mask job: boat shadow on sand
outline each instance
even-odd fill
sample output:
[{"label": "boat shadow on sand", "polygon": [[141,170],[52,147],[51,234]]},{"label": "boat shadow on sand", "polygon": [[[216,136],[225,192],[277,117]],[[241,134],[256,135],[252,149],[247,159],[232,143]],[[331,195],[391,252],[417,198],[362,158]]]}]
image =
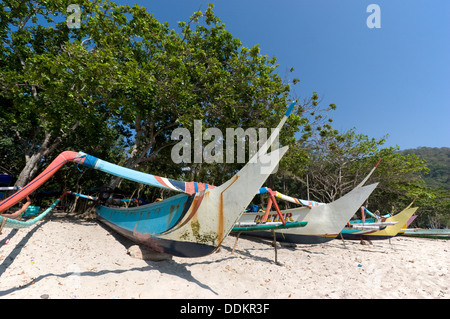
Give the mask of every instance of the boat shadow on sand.
[{"label": "boat shadow on sand", "polygon": [[[101,276],[112,273],[119,274],[136,271],[143,271],[157,270],[161,273],[179,277],[196,285],[203,289],[210,290],[213,294],[218,295],[216,291],[193,276],[187,267],[198,263],[178,263],[172,260],[158,262],[150,261],[145,261],[148,266],[139,267],[135,267],[127,269],[105,269],[97,271],[91,271],[77,272],[76,275],[82,277],[94,277]],[[5,256],[0,264],[0,281],[2,276],[13,263],[15,259],[21,252],[23,248],[39,227],[49,221],[47,220],[30,230],[7,256]],[[74,272],[67,272],[65,273],[49,273],[40,275],[26,283],[19,286],[0,291],[0,297],[25,289],[35,284],[48,277],[68,278],[75,275]],[[106,230],[120,243],[127,249],[136,243],[112,231],[101,223],[97,223]],[[10,239],[16,235],[18,231],[13,228],[8,235],[4,239],[0,241],[0,248],[8,238]],[[214,263],[219,261],[203,261],[199,263]],[[230,256],[223,258],[223,260],[236,257]]]},{"label": "boat shadow on sand", "polygon": [[[405,250],[402,243],[393,239],[392,243],[385,240],[378,241],[376,240],[369,244],[367,243],[363,244],[358,240],[348,240],[343,243],[341,239],[338,237],[333,240],[325,243],[311,244],[297,244],[288,242],[278,241],[278,250],[285,249],[292,251],[301,252],[304,256],[319,255],[327,255],[332,254],[336,251],[342,251],[350,253],[366,252],[387,254]],[[242,234],[239,238],[234,250],[235,254],[239,254],[253,259],[265,262],[274,263],[274,258],[258,256],[257,251],[262,250],[273,249],[273,241],[267,238],[263,238],[249,234]],[[240,248],[238,242],[244,240],[258,244],[262,243],[266,245],[258,248],[254,247]],[[231,253],[234,251],[232,247],[221,246],[221,249],[227,250]],[[236,234],[230,234],[235,238],[236,238]],[[329,252],[331,248],[334,252]],[[282,265],[282,261],[277,264]]]},{"label": "boat shadow on sand", "polygon": [[[3,274],[14,261],[17,256],[19,255],[23,248],[37,230],[44,224],[49,221],[45,220],[47,221],[40,222],[39,227],[35,227],[24,236],[21,240],[9,254],[8,256],[5,256],[0,264],[0,279]],[[11,229],[9,233],[0,241],[0,247],[2,247],[18,233],[19,229]],[[2,296],[1,290],[0,292],[0,296]]]},{"label": "boat shadow on sand", "polygon": [[[77,276],[83,277],[87,277],[91,276],[95,277],[100,276],[111,273],[119,274],[128,272],[133,271],[147,271],[156,269],[163,273],[181,277],[187,280],[192,283],[197,284],[200,288],[209,290],[216,295],[218,295],[218,293],[208,286],[202,283],[192,276],[190,272],[184,267],[165,267],[167,271],[162,271],[154,265],[149,265],[142,267],[136,267],[124,270],[120,270],[114,269],[109,270],[105,269],[100,271],[88,271],[76,273]],[[18,287],[14,287],[0,292],[0,297],[5,296],[10,294],[27,288],[31,286],[48,277],[68,278],[75,275],[71,272],[58,274],[50,273],[41,275],[37,277],[29,282],[22,285]],[[174,263],[169,261],[164,263]]]},{"label": "boat shadow on sand", "polygon": [[[230,234],[235,240],[234,247],[228,247],[222,244],[221,248],[230,252],[230,254],[241,255],[252,259],[253,260],[275,264],[280,266],[284,265],[282,261],[275,262],[274,256],[267,257],[261,256],[260,252],[262,253],[268,251],[274,251],[273,240],[256,236],[249,234],[241,234],[238,239],[236,234]],[[299,245],[287,242],[283,242],[277,241],[277,250],[279,251],[283,249],[287,250],[292,251],[300,250],[310,254],[326,254],[321,252],[314,252],[304,249]],[[258,246],[252,245],[251,247],[247,247],[243,248],[243,244],[240,248],[239,242],[244,240],[253,243]],[[262,246],[259,244],[263,244]]]}]

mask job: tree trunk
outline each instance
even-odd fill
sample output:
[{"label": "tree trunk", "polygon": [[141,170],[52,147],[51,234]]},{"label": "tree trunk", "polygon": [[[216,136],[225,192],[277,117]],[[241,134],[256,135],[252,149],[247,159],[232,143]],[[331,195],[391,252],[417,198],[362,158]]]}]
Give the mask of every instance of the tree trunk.
[{"label": "tree trunk", "polygon": [[[64,134],[56,139],[52,141],[52,137],[49,132],[45,132],[45,136],[44,141],[40,144],[40,148],[30,156],[25,154],[25,161],[26,163],[19,176],[15,183],[15,186],[23,187],[32,179],[37,172],[40,166],[39,164],[45,156],[47,156],[53,152],[61,142],[63,137],[68,134]],[[73,127],[76,128],[76,126]]]},{"label": "tree trunk", "polygon": [[24,167],[19,175],[19,176],[15,183],[15,186],[19,186],[22,187],[26,185],[32,178],[36,173],[39,167],[39,164],[43,156],[43,152],[39,151],[39,152],[35,153],[30,157],[27,156],[25,167]]}]

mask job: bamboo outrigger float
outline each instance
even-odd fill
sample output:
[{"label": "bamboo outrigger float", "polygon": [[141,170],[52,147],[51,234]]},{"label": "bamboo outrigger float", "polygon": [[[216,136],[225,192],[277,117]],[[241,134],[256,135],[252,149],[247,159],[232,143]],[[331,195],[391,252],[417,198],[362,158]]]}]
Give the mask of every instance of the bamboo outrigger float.
[{"label": "bamboo outrigger float", "polygon": [[[66,163],[70,161],[136,182],[176,191],[183,193],[162,201],[130,209],[113,208],[104,206],[97,207],[98,219],[121,234],[141,244],[147,245],[154,250],[182,257],[200,257],[211,253],[217,249],[225,238],[230,232],[238,219],[267,178],[273,171],[288,148],[287,146],[270,153],[266,152],[276,139],[280,130],[293,110],[296,103],[292,103],[278,125],[269,138],[243,168],[229,180],[220,186],[216,187],[202,183],[177,181],[129,169],[107,162],[85,153],[68,151],[63,152],[37,177],[28,184],[6,199],[0,202],[0,214],[21,201],[47,181],[54,173]],[[7,218],[0,215],[0,222],[13,226]]]},{"label": "bamboo outrigger float", "polygon": [[403,230],[403,236],[414,237],[430,238],[439,239],[450,239],[450,229],[434,229],[412,228],[408,228]]}]

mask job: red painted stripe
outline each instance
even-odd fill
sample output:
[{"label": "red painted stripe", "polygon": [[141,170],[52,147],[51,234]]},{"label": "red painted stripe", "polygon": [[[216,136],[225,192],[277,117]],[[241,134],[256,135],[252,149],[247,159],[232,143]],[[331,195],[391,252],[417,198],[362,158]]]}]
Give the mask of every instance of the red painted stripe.
[{"label": "red painted stripe", "polygon": [[[29,183],[11,196],[0,202],[0,213],[6,210],[15,205],[32,193],[44,183],[58,171],[63,165],[69,161],[74,161],[80,157],[79,153],[71,151],[65,151],[58,155],[48,166],[45,170]],[[84,162],[83,158],[80,162]]]},{"label": "red painted stripe", "polygon": [[195,193],[194,182],[187,182],[185,183],[186,187],[185,191],[186,193],[191,195]]},{"label": "red painted stripe", "polygon": [[173,187],[171,187],[164,182],[162,178],[158,176],[154,176],[159,183],[165,187],[169,189],[173,189]]}]

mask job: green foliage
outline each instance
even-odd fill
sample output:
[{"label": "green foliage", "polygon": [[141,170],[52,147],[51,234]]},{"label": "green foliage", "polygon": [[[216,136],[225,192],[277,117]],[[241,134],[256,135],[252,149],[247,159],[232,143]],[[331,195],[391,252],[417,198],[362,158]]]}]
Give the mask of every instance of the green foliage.
[{"label": "green foliage", "polygon": [[[350,190],[367,174],[371,167],[376,163],[378,154],[378,147],[384,143],[384,139],[378,140],[366,136],[361,134],[356,134],[354,128],[344,133],[340,133],[337,131],[329,128],[325,129],[321,128],[318,135],[315,131],[306,140],[299,140],[293,147],[296,158],[290,164],[285,171],[286,175],[298,180],[304,185],[308,184],[310,193],[313,197],[313,199],[324,202],[330,202],[342,196]],[[292,155],[288,154],[288,160]],[[305,180],[308,175],[308,182]]]},{"label": "green foliage", "polygon": [[433,188],[443,188],[450,191],[450,148],[446,147],[438,148],[424,147],[420,147],[416,149],[410,149],[402,151],[403,154],[414,154],[420,158],[426,160],[427,166],[429,170],[428,174],[423,177],[424,180],[427,185]]},{"label": "green foliage", "polygon": [[[0,115],[2,136],[0,146],[5,152],[11,146],[15,149],[4,164],[18,175],[18,184],[24,185],[62,149],[82,150],[97,155],[109,155],[105,160],[118,160],[127,167],[146,170],[151,166],[153,173],[177,178],[197,179],[217,183],[222,182],[242,164],[220,168],[221,173],[213,174],[212,165],[192,165],[191,174],[187,175],[171,163],[168,148],[174,144],[170,137],[173,130],[180,126],[191,128],[195,119],[203,120],[204,127],[215,127],[224,131],[228,127],[275,127],[288,105],[291,85],[283,82],[276,72],[276,59],[261,54],[258,46],[247,48],[227,31],[224,24],[214,14],[212,4],[203,12],[195,12],[188,22],[180,22],[178,33],[156,19],[140,6],[120,6],[108,1],[78,1],[81,8],[81,29],[69,29],[65,23],[66,9],[71,1],[17,1],[9,0],[1,5],[0,97],[4,103]],[[309,121],[300,117],[306,110],[299,108],[298,114],[291,116],[280,137],[281,144],[294,143],[294,133]],[[317,96],[315,92],[310,104],[317,107]],[[159,171],[154,159],[164,167],[166,173]],[[120,153],[113,157],[112,148]]]},{"label": "green foliage", "polygon": [[[371,169],[380,158],[381,162],[367,183],[379,182],[378,186],[366,204],[371,210],[383,212],[400,211],[415,199],[415,205],[420,208],[418,212],[420,217],[416,219],[415,224],[420,226],[431,225],[435,227],[448,225],[450,220],[449,200],[450,194],[444,187],[436,187],[436,182],[424,182],[430,171],[434,170],[433,175],[438,174],[438,181],[447,181],[446,170],[441,170],[448,162],[448,149],[439,150],[424,148],[414,150],[400,151],[398,147],[383,148],[384,139],[377,140],[361,134],[356,134],[354,129],[342,134],[336,131],[331,130],[317,138],[311,139],[304,143],[298,143],[294,146],[297,154],[303,155],[293,160],[283,173],[271,179],[272,186],[295,196],[304,196],[311,195],[311,199],[327,202],[337,199],[356,186]],[[306,188],[308,183],[309,195]]]},{"label": "green foliage", "polygon": [[[48,156],[52,156],[57,148],[71,139],[77,138],[75,133],[79,127],[90,136],[90,144],[98,145],[113,140],[109,115],[118,109],[124,101],[123,97],[115,95],[116,89],[121,83],[117,70],[120,63],[108,50],[93,50],[88,48],[85,41],[80,40],[94,27],[87,23],[83,29],[69,29],[65,22],[54,22],[53,17],[66,15],[65,10],[71,1],[5,1],[0,10],[2,22],[0,61],[0,97],[10,102],[2,107],[0,117],[9,126],[1,128],[20,150],[25,157],[20,161],[24,168],[19,173],[17,184],[23,185],[37,172]],[[86,11],[99,15],[103,13],[98,5],[85,0],[82,4]],[[46,27],[33,23],[37,18],[46,20],[50,25]],[[104,7],[109,4],[103,1]],[[85,146],[84,151],[90,149]]]},{"label": "green foliage", "polygon": [[420,208],[419,218],[415,219],[413,226],[428,227],[450,226],[450,183],[449,179],[450,173],[450,148],[445,147],[441,148],[419,147],[420,148],[404,150],[401,154],[412,155],[423,160],[426,164],[429,170],[427,174],[422,176],[425,186],[423,186],[426,196],[419,196],[417,204]]}]

